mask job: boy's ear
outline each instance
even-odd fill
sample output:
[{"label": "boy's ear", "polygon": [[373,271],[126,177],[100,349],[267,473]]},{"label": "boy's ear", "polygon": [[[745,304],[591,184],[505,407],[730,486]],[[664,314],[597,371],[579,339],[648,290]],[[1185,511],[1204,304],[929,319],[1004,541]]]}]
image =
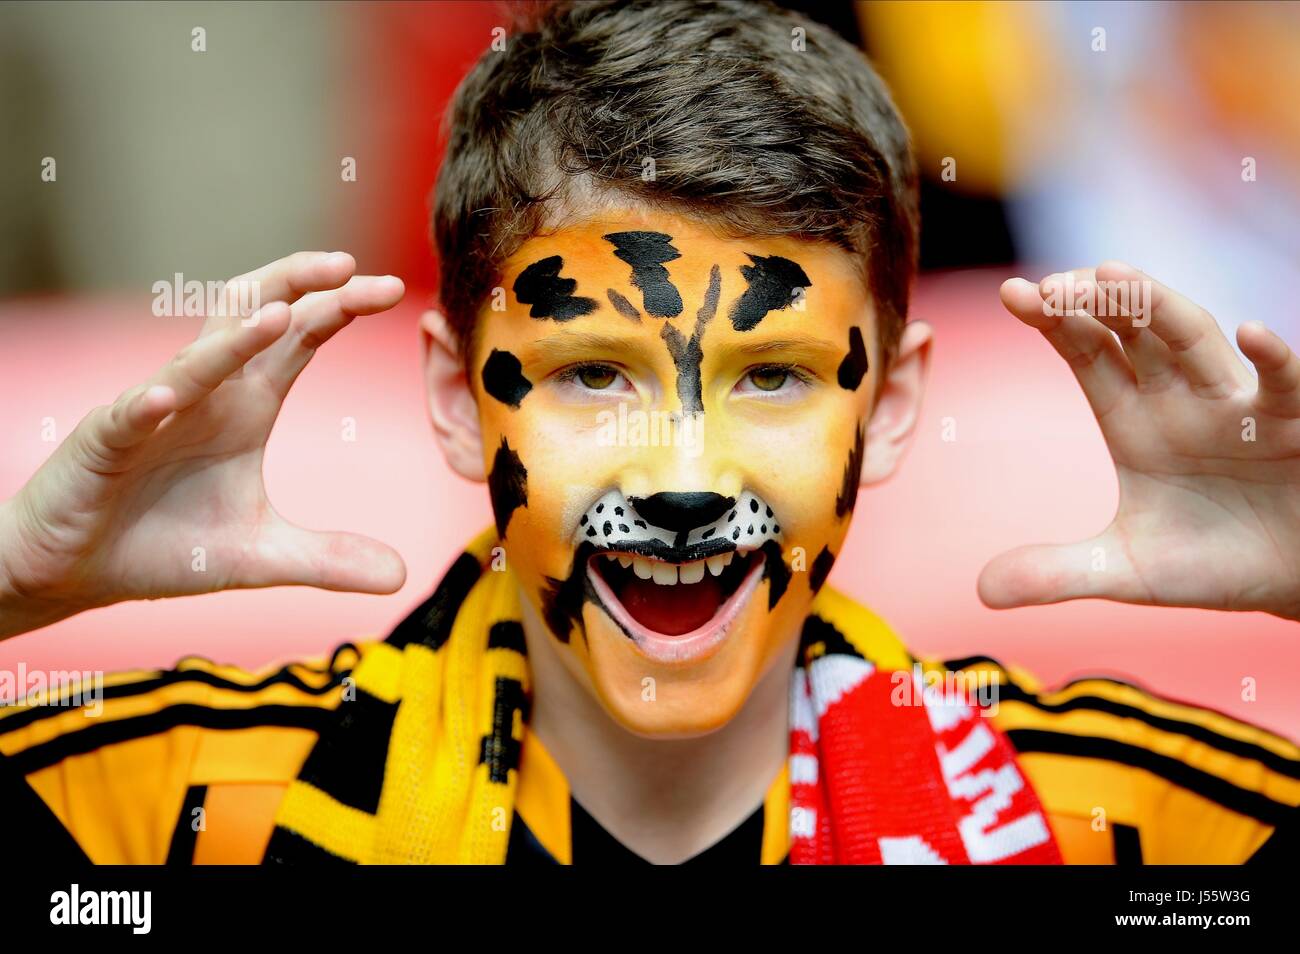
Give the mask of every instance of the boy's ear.
[{"label": "boy's ear", "polygon": [[476,401],[467,377],[464,363],[459,354],[455,337],[444,315],[439,311],[432,309],[423,313],[420,320],[420,331],[424,362],[424,375],[427,398],[434,430],[447,462],[455,472],[468,479],[480,482],[486,480],[482,437]]},{"label": "boy's ear", "polygon": [[928,370],[932,330],[924,321],[912,321],[907,323],[902,334],[895,359],[889,364],[866,430],[861,482],[865,486],[882,481],[894,472],[913,434],[918,421]]}]

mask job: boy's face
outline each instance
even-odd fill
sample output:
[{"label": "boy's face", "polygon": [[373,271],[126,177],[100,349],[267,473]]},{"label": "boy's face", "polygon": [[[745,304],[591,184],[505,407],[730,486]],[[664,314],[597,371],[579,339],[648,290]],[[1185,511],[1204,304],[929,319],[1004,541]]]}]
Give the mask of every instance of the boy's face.
[{"label": "boy's face", "polygon": [[624,727],[644,735],[688,735],[715,729],[735,715],[774,658],[787,659],[816,587],[822,583],[847,531],[862,465],[864,428],[879,363],[872,305],[847,253],[826,245],[785,238],[720,238],[695,221],[663,213],[634,212],[593,220],[529,241],[505,264],[503,290],[482,312],[469,370],[476,390],[490,493],[508,562],[566,664]]}]

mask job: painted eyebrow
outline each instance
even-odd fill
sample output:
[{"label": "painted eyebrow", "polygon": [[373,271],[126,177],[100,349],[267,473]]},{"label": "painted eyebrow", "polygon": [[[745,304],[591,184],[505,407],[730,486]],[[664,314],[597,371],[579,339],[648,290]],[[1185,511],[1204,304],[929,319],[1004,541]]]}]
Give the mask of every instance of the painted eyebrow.
[{"label": "painted eyebrow", "polygon": [[759,355],[784,352],[796,352],[816,357],[839,358],[843,356],[844,347],[822,339],[806,336],[790,338],[771,339],[733,346],[723,345],[718,349],[733,355]]},{"label": "painted eyebrow", "polygon": [[538,340],[520,349],[519,354],[524,360],[582,358],[590,357],[593,352],[625,352],[632,348],[637,354],[651,353],[662,346],[657,337],[650,341],[642,340],[642,335],[617,336],[577,330],[558,332]]},{"label": "painted eyebrow", "polygon": [[[618,336],[577,330],[557,332],[520,349],[518,354],[523,360],[583,358],[594,352],[616,352],[632,349],[639,354],[655,354],[659,340],[649,341],[638,335]],[[818,359],[836,360],[843,357],[844,347],[828,341],[808,336],[749,342],[735,346],[723,345],[716,349],[728,355],[742,356],[792,352]]]}]

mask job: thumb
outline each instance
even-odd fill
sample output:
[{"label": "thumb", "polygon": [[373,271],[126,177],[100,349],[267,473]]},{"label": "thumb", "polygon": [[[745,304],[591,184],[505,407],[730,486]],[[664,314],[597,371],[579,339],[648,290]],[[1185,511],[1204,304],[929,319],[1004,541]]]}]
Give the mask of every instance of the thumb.
[{"label": "thumb", "polygon": [[1142,596],[1124,551],[1108,532],[1089,539],[1068,544],[1043,544],[1024,546],[1002,553],[986,564],[980,574],[977,585],[978,595],[984,604],[995,609],[1047,604],[1088,597],[1113,599],[1128,602],[1142,602]]},{"label": "thumb", "polygon": [[268,536],[257,548],[262,558],[250,570],[252,578],[239,581],[244,586],[302,585],[336,591],[387,594],[395,592],[406,582],[406,568],[401,556],[391,547],[375,539],[354,533],[311,531],[285,522],[267,532]]}]

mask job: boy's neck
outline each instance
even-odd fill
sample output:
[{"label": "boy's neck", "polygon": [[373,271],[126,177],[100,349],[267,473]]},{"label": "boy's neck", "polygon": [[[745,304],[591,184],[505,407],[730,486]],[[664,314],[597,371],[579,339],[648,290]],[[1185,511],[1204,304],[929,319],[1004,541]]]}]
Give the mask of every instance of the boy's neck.
[{"label": "boy's neck", "polygon": [[658,740],[637,736],[617,724],[560,659],[543,623],[521,593],[522,614],[531,673],[533,698],[529,725],[563,772],[572,795],[597,822],[629,849],[654,863],[679,863],[711,846],[747,818],[762,802],[788,756],[788,699],[797,642],[794,638],[757,684],[739,713],[721,728],[707,735],[690,739]]}]

